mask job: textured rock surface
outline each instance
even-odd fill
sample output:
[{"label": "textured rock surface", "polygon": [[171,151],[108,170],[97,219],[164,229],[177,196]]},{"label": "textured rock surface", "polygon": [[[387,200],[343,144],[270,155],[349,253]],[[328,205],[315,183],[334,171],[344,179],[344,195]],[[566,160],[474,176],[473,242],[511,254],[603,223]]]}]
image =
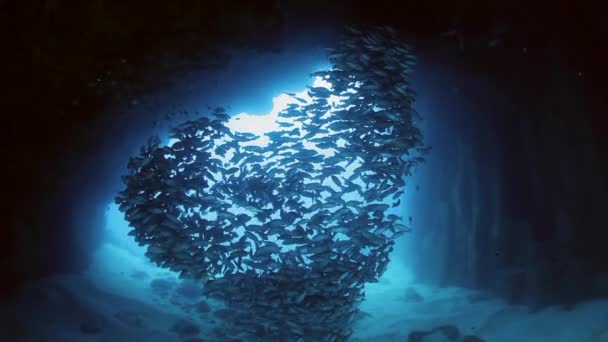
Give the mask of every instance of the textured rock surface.
[{"label": "textured rock surface", "polygon": [[[501,85],[489,75],[479,75],[476,79],[448,70],[441,77],[459,79],[460,93],[454,93],[448,88],[421,89],[420,104],[427,112],[428,132],[437,129],[436,134],[427,135],[429,145],[433,146],[433,156],[413,180],[421,189],[412,196],[411,210],[416,228],[411,244],[411,258],[416,260],[415,274],[425,281],[489,290],[513,302],[526,304],[537,310],[556,302],[570,308],[577,302],[591,297],[608,295],[608,289],[602,281],[608,273],[608,266],[603,262],[602,251],[608,240],[603,216],[602,199],[607,191],[606,164],[598,144],[601,139],[597,126],[593,126],[593,108],[586,109],[584,97],[572,95],[570,85],[577,84],[575,68],[560,69],[555,67],[564,63],[558,46],[548,46],[548,70],[537,71],[536,87],[526,86],[503,95],[500,90]],[[458,100],[462,93],[477,94],[475,103],[465,103]],[[441,104],[430,99],[435,96],[442,98]]]}]

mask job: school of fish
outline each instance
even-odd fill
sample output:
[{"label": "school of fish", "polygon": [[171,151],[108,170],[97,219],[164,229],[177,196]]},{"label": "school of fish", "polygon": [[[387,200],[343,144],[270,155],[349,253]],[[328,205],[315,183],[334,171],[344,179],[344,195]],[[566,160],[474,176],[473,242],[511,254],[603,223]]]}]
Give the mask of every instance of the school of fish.
[{"label": "school of fish", "polygon": [[160,266],[180,273],[180,277],[204,281],[204,295],[224,301],[226,307],[219,312],[224,322],[215,338],[227,341],[344,341],[349,338],[359,303],[364,299],[363,284],[377,281],[386,269],[396,238],[410,230],[399,215],[386,213],[392,207],[397,207],[405,188],[405,179],[428,151],[415,121],[420,118],[412,107],[415,95],[409,84],[415,60],[408,45],[401,41],[394,30],[388,27],[356,28],[348,27],[338,45],[327,50],[332,69],[313,73],[330,87],[308,87],[309,101],[290,94],[296,101],[278,114],[281,130],[265,133],[266,144],[255,144],[261,136],[231,130],[226,125],[230,117],[223,108],[216,108],[209,115],[185,122],[171,130],[172,143],[165,146],[154,136],[128,164],[129,173],[122,178],[127,187],[115,198],[132,229],[129,234],[141,245],[147,246],[146,256]]}]

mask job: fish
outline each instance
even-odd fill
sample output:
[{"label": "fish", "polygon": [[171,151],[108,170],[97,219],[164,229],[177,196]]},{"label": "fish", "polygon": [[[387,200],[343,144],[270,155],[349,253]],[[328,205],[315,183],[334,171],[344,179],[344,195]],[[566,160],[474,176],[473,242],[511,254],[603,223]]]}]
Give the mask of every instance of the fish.
[{"label": "fish", "polygon": [[[151,138],[127,164],[128,173],[122,177],[125,188],[114,199],[133,229],[128,233],[139,244],[147,246],[146,256],[158,265],[180,273],[180,277],[203,281],[206,295],[244,308],[220,314],[228,327],[238,325],[238,329],[225,328],[218,340],[251,340],[257,334],[267,340],[310,340],[345,341],[352,333],[349,326],[363,297],[363,284],[375,281],[386,269],[395,239],[411,230],[412,219],[408,217],[408,225],[402,223],[402,217],[388,212],[400,206],[405,187],[405,178],[423,158],[408,152],[425,153],[423,137],[413,121],[420,115],[411,107],[416,95],[411,86],[410,75],[416,64],[412,47],[399,41],[395,31],[388,27],[347,29],[342,40],[327,52],[332,68],[311,73],[329,83],[330,88],[310,86],[306,89],[311,100],[300,98],[294,93],[284,93],[295,100],[277,114],[278,130],[261,135],[231,131],[225,123],[231,118],[225,108],[215,107],[208,115],[189,120],[171,129],[169,136],[177,142],[163,147],[159,138]],[[265,136],[269,140],[267,145],[247,144]],[[342,102],[331,102],[331,95],[341,96]]]}]

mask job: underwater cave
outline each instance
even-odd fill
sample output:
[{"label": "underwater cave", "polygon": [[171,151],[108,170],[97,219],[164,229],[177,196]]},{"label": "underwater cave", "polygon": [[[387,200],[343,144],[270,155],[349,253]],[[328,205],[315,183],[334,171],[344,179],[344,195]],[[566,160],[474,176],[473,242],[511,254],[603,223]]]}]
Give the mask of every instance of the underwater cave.
[{"label": "underwater cave", "polygon": [[310,2],[271,1],[226,3],[182,1],[171,4],[119,5],[101,1],[71,6],[61,1],[1,3],[15,34],[8,41],[15,46],[11,100],[17,113],[8,121],[8,223],[1,251],[7,279],[2,284],[0,341],[402,341],[415,342],[434,341],[608,341],[608,235],[603,218],[607,188],[604,114],[608,106],[601,87],[605,56],[596,44],[604,29],[593,6],[527,5],[525,14],[518,10],[523,4],[396,4],[386,1]]}]

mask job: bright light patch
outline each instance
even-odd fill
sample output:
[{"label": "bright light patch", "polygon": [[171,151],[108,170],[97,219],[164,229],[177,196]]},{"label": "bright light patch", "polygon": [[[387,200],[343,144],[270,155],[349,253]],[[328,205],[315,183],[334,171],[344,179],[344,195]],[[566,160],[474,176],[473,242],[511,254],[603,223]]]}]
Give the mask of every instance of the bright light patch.
[{"label": "bright light patch", "polygon": [[[270,132],[284,130],[278,123],[278,114],[292,104],[301,104],[303,105],[311,103],[312,99],[308,94],[307,89],[293,94],[294,96],[284,93],[273,98],[273,107],[270,113],[261,115],[254,115],[247,113],[241,113],[234,116],[229,120],[226,126],[236,132],[246,132],[255,134],[260,136]],[[331,90],[331,84],[317,76],[313,82],[313,87],[323,87]],[[264,145],[268,143],[268,139],[264,137],[251,143],[255,145]],[[281,118],[282,121],[294,123],[293,119]],[[306,102],[302,104],[296,97]]]},{"label": "bright light patch", "polygon": [[233,131],[242,132],[249,132],[258,135],[262,135],[267,132],[275,131],[281,129],[276,120],[277,116],[272,114],[260,115],[253,115],[246,113],[241,113],[232,117],[228,122],[226,126]]},{"label": "bright light patch", "polygon": [[313,82],[313,87],[321,87],[325,88],[329,90],[332,90],[332,84],[325,80],[320,77],[316,77],[314,81]]}]

